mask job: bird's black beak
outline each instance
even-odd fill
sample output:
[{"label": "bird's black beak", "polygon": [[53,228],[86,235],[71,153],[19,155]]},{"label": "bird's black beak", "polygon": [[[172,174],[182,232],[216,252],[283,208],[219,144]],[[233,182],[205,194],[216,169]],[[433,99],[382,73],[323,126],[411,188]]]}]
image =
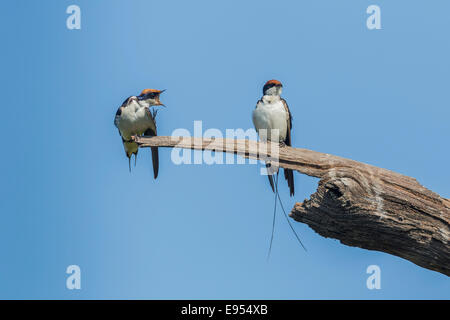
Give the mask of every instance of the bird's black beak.
[{"label": "bird's black beak", "polygon": [[161,103],[159,99],[159,95],[166,91],[166,89],[163,89],[163,91],[162,89],[158,95],[158,97],[157,101],[159,104],[157,105],[161,106],[166,107],[163,103]]},{"label": "bird's black beak", "polygon": [[159,98],[158,96],[157,103],[158,103],[157,106],[161,106],[166,107],[163,103],[160,102]]}]

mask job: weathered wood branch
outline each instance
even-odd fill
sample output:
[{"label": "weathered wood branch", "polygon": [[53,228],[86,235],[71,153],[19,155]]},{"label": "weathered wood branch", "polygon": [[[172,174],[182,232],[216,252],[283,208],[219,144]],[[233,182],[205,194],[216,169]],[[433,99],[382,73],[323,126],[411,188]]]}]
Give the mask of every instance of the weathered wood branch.
[{"label": "weathered wood branch", "polygon": [[[418,265],[450,276],[450,200],[443,198],[419,184],[415,179],[389,170],[332,155],[299,148],[284,147],[279,149],[279,166],[296,170],[307,175],[320,178],[318,189],[309,200],[296,204],[289,215],[294,219],[307,224],[320,235],[337,239],[346,245],[386,252],[406,259]],[[247,140],[221,139],[206,139],[186,137],[139,137],[135,139],[140,147],[173,147],[234,153],[247,158],[264,159],[269,155],[276,156],[277,145]]]}]

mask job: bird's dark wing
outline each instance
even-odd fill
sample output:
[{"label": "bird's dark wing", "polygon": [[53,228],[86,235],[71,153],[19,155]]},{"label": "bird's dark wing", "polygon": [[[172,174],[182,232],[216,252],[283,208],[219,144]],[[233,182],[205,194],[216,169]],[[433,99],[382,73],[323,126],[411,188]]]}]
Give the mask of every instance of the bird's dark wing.
[{"label": "bird's dark wing", "polygon": [[289,116],[289,118],[287,121],[287,133],[285,141],[284,141],[287,146],[291,146],[291,138],[292,120],[292,116],[289,108],[287,102],[283,99],[281,99],[284,107]]},{"label": "bird's dark wing", "polygon": [[[287,103],[283,98],[282,101],[285,109],[289,116],[287,120],[287,132],[285,141],[285,145],[290,146],[292,146],[291,138],[292,120],[292,116]],[[293,170],[289,169],[284,169],[284,174],[285,178],[287,181],[290,191],[290,196],[293,196],[295,192],[294,183],[294,175]]]},{"label": "bird's dark wing", "polygon": [[[154,179],[156,179],[158,175],[159,167],[159,156],[158,147],[151,147],[152,159],[153,169],[154,175]],[[148,109],[146,109],[149,113],[153,120],[155,125],[155,129],[154,130],[151,128],[147,129],[144,133],[145,136],[155,136],[157,135],[156,124],[155,117],[156,119],[156,113],[157,113],[154,109],[153,113]]]}]

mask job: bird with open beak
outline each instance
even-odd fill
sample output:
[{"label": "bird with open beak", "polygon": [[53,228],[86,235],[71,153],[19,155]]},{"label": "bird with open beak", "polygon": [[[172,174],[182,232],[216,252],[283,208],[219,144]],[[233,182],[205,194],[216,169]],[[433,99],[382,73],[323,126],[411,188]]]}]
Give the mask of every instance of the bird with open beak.
[{"label": "bird with open beak", "polygon": [[[115,116],[114,123],[118,129],[121,136],[126,155],[129,161],[129,168],[131,172],[131,157],[134,153],[135,159],[135,165],[138,152],[138,145],[133,139],[134,136],[156,136],[157,134],[156,118],[157,110],[150,110],[150,107],[155,106],[165,106],[160,101],[160,94],[166,90],[144,89],[139,96],[132,96],[126,99],[118,109]],[[156,179],[158,175],[159,165],[158,147],[151,147],[154,177]]]}]

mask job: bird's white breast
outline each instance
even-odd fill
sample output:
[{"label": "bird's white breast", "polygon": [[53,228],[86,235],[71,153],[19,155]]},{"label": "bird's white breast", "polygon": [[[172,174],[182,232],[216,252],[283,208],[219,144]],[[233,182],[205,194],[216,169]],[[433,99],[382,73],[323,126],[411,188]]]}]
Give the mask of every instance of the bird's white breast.
[{"label": "bird's white breast", "polygon": [[[266,140],[277,142],[285,141],[287,134],[287,125],[289,116],[285,109],[283,102],[279,99],[263,99],[257,103],[256,109],[253,112],[253,122],[256,130],[257,130],[261,140],[265,141]],[[276,131],[270,131],[272,130],[278,130],[278,141],[276,141]]]},{"label": "bird's white breast", "polygon": [[124,139],[128,140],[134,135],[139,135],[143,134],[146,130],[150,128],[156,131],[155,124],[153,120],[150,116],[148,111],[135,100],[133,100],[123,109],[119,123],[118,127]]}]

